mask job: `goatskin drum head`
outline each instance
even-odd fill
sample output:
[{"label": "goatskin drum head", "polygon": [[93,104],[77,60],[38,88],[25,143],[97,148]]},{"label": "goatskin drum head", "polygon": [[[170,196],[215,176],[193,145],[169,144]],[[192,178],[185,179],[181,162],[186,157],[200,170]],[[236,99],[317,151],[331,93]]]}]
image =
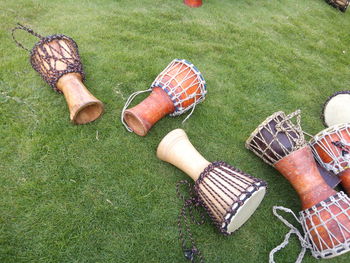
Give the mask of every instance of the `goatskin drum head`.
[{"label": "goatskin drum head", "polygon": [[235,215],[231,218],[231,222],[227,225],[227,230],[228,234],[230,234],[235,231],[239,228],[248,220],[258,207],[263,199],[266,193],[266,187],[261,187],[256,191],[252,193],[251,197],[247,200],[245,202],[237,211]]},{"label": "goatskin drum head", "polygon": [[327,100],[324,105],[322,114],[323,116],[323,121],[325,126],[328,127],[339,124],[344,123],[350,123],[350,91],[341,91],[334,94],[330,97]]}]

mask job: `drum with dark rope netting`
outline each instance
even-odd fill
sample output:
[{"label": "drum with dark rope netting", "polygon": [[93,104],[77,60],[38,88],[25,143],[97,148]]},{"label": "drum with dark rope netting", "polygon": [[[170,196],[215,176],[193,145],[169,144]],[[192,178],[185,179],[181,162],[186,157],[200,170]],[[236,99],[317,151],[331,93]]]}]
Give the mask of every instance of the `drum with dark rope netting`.
[{"label": "drum with dark rope netting", "polygon": [[181,129],[176,129],[166,135],[160,143],[157,150],[157,157],[162,160],[171,163],[189,175],[195,182],[195,189],[199,199],[200,204],[204,207],[216,225],[223,234],[231,234],[245,223],[254,212],[260,204],[266,192],[267,184],[261,180],[245,173],[231,166],[224,162],[215,162],[211,163],[204,159],[193,146],[189,140],[185,132]]},{"label": "drum with dark rope netting", "polygon": [[[30,61],[32,66],[53,89],[59,93],[63,93],[66,99],[70,113],[70,120],[75,124],[85,124],[93,121],[100,117],[104,110],[103,103],[92,95],[83,84],[84,76],[83,67],[80,58],[76,42],[70,37],[63,35],[52,35],[43,37],[32,30],[19,24],[19,25],[12,30],[12,36],[17,45],[30,52]],[[15,39],[14,32],[17,30],[23,30],[41,39],[35,44],[31,51],[25,47]]]}]

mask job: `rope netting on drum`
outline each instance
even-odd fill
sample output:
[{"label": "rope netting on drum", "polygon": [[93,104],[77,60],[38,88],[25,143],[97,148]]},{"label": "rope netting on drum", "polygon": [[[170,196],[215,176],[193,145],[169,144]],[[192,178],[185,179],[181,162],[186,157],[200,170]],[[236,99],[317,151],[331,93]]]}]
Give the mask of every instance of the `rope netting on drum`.
[{"label": "rope netting on drum", "polygon": [[350,198],[342,192],[340,192],[335,195],[311,208],[300,212],[300,220],[305,233],[307,242],[311,245],[311,251],[314,257],[319,258],[325,258],[340,254],[350,250]]},{"label": "rope netting on drum", "polygon": [[[301,119],[300,110],[298,110],[286,116],[284,112],[280,111],[275,113],[269,117],[261,124],[257,128],[248,139],[246,143],[246,148],[250,149],[267,163],[272,166],[278,161],[292,152],[301,148],[307,144],[304,137],[304,133],[301,128]],[[291,120],[295,116],[297,120],[297,125],[293,124]]]},{"label": "rope netting on drum", "polygon": [[[192,112],[186,118],[184,121],[191,115],[196,105],[205,99],[206,92],[206,84],[204,79],[202,75],[198,69],[191,63],[185,60],[175,59],[159,74],[152,84],[151,88],[157,87],[161,87],[170,97],[173,102],[175,107],[175,111],[169,116],[178,116],[192,108]],[[193,100],[193,102],[186,106],[185,103],[190,101]],[[181,75],[181,78],[178,77]]]},{"label": "rope netting on drum", "polygon": [[223,162],[214,162],[207,167],[201,174],[195,185],[195,189],[198,195],[200,202],[205,208],[210,217],[223,234],[229,234],[227,228],[236,214],[238,210],[251,196],[255,192],[261,187],[266,185],[266,183],[243,172]]},{"label": "rope netting on drum", "polygon": [[340,124],[331,127],[315,135],[309,143],[315,158],[318,162],[321,165],[329,171],[331,171],[337,174],[349,168],[350,164],[350,124]]},{"label": "rope netting on drum", "polygon": [[[35,32],[31,29],[20,24],[12,30],[12,37],[18,46],[30,52],[31,57],[30,60],[32,66],[41,76],[55,91],[60,92],[56,85],[59,79],[64,75],[68,73],[79,73],[83,81],[85,75],[83,69],[78,50],[78,46],[74,40],[64,35],[54,35],[43,37]],[[23,46],[23,45],[15,39],[14,32],[17,30],[23,30],[37,37],[41,40],[35,44],[31,51]]]},{"label": "rope netting on drum", "polygon": [[[292,234],[295,234],[299,239],[302,249],[295,263],[301,263],[307,249],[309,249],[315,258],[330,258],[346,252],[350,250],[350,198],[342,192],[340,192],[335,195],[306,210],[299,212],[299,218],[295,215],[293,211],[287,208],[279,206],[273,206],[273,214],[287,226],[290,230],[285,236],[285,238],[283,242],[275,248],[270,251],[269,258],[269,263],[275,263],[274,257],[275,253],[287,246],[290,238]],[[290,223],[276,211],[281,211],[292,214],[295,219],[302,227],[303,231],[301,231]]]}]

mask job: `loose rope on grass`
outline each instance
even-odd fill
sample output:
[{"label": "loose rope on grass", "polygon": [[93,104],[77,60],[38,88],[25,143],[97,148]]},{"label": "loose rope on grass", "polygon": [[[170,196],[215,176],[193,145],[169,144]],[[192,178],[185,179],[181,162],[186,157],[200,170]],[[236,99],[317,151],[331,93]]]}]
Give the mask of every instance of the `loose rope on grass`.
[{"label": "loose rope on grass", "polygon": [[289,209],[281,206],[274,206],[273,209],[273,214],[280,220],[288,227],[290,228],[290,230],[285,236],[285,238],[283,242],[279,245],[270,251],[269,256],[269,263],[275,263],[274,258],[274,254],[288,245],[290,237],[293,234],[297,235],[298,238],[302,247],[302,249],[298,256],[297,261],[296,259],[295,263],[301,263],[304,256],[307,248],[310,248],[306,241],[306,237],[302,236],[301,232],[280,215],[277,213],[277,209],[293,215],[297,222],[301,224],[300,220],[297,217],[292,210]]}]

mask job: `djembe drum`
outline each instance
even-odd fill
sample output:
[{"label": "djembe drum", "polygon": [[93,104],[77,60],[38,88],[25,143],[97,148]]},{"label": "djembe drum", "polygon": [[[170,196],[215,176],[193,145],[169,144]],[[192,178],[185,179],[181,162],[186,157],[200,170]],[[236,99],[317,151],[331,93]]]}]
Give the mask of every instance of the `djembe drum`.
[{"label": "djembe drum", "polygon": [[324,130],[319,133],[313,137],[310,141],[310,145],[316,160],[325,168],[329,171],[331,171],[339,176],[341,181],[341,184],[345,191],[350,195],[350,128],[350,124],[346,123],[347,124],[341,124],[335,125]]},{"label": "djembe drum", "polygon": [[186,0],[182,1],[188,6],[193,7],[198,7],[202,6],[202,0]]},{"label": "djembe drum", "polygon": [[[164,71],[160,73],[152,84],[150,89],[132,94],[129,98],[124,107],[122,113],[121,120],[130,133],[132,131],[141,136],[145,136],[151,127],[159,120],[168,114],[171,116],[177,116],[191,109],[192,110],[189,116],[187,116],[185,120],[191,115],[196,105],[205,99],[206,92],[206,84],[202,75],[194,65],[188,61],[184,60],[175,59],[166,67]],[[152,93],[144,100],[133,108],[126,110],[133,99],[139,94],[150,91]]]},{"label": "djembe drum", "polygon": [[166,135],[160,143],[157,149],[157,157],[162,160],[172,164],[186,173],[195,181],[195,190],[198,196],[199,202],[205,209],[212,219],[215,224],[223,234],[230,234],[236,230],[245,223],[248,218],[253,214],[261,202],[266,192],[266,182],[251,176],[223,162],[215,162],[211,163],[204,159],[193,146],[189,140],[185,132],[181,129],[175,129]]},{"label": "djembe drum", "polygon": [[[84,76],[83,67],[80,58],[76,42],[71,38],[64,35],[54,35],[43,37],[32,30],[19,24],[20,25],[12,30],[12,35],[15,42],[24,49],[30,52],[30,61],[32,66],[53,89],[59,93],[63,93],[68,105],[70,113],[70,120],[75,124],[85,124],[95,120],[100,117],[104,109],[102,102],[95,98],[87,89],[83,84]],[[30,51],[14,38],[14,31],[18,29],[24,30],[40,39]]]},{"label": "djembe drum", "polygon": [[343,12],[345,12],[347,8],[349,5],[350,1],[348,0],[326,0],[327,3],[336,8],[337,8]]},{"label": "djembe drum", "polygon": [[[314,257],[319,258],[328,258],[340,255],[350,250],[350,199],[342,192],[338,193],[331,188],[323,179],[318,170],[310,148],[305,141],[300,125],[300,113],[299,111],[287,116],[282,112],[277,112],[268,118],[254,131],[246,142],[246,147],[251,150],[266,162],[276,168],[292,185],[297,192],[301,201],[302,210],[299,214],[299,222],[304,230],[305,236],[301,239],[303,247],[310,249]],[[291,120],[294,116],[298,116],[298,125],[293,124]]]},{"label": "djembe drum", "polygon": [[325,126],[328,127],[339,124],[344,123],[350,123],[350,91],[340,91],[333,94],[333,95],[328,98],[324,104],[322,112],[322,118]]}]

